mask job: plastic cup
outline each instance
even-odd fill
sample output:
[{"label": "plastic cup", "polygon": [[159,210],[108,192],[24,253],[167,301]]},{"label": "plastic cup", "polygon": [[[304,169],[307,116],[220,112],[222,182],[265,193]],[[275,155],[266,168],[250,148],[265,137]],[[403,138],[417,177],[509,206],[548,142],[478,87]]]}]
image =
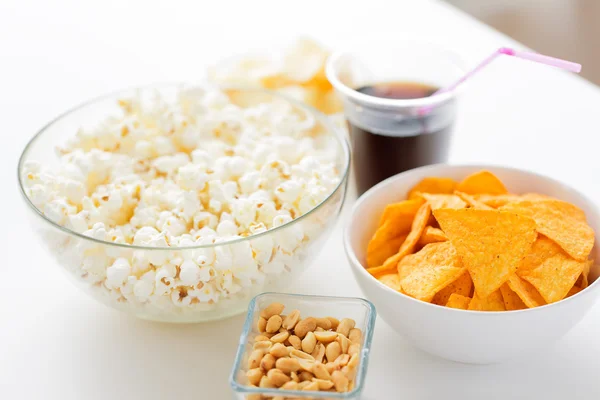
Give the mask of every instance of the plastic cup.
[{"label": "plastic cup", "polygon": [[415,41],[399,41],[391,43],[372,43],[356,47],[348,51],[338,51],[329,58],[326,69],[327,77],[343,100],[344,113],[348,123],[353,150],[354,170],[358,193],[361,194],[377,183],[400,172],[431,164],[447,162],[451,138],[457,110],[456,92],[448,92],[417,99],[394,99],[377,97],[358,92],[356,89],[379,83],[400,82],[422,83],[439,88],[444,87],[454,82],[464,74],[465,70],[459,57],[454,53],[431,43]]}]

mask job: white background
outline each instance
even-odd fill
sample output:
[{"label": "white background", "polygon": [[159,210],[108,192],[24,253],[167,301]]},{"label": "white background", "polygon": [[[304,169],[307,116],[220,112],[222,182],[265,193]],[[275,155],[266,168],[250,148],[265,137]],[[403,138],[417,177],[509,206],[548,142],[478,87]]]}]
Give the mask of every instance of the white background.
[{"label": "white background", "polygon": [[[243,318],[237,317],[216,324],[176,326],[138,321],[98,304],[73,288],[34,239],[24,217],[25,209],[16,187],[16,161],[27,140],[48,120],[81,101],[118,88],[164,81],[199,80],[206,66],[219,58],[248,50],[282,46],[302,33],[313,36],[334,49],[364,38],[382,44],[381,38],[429,37],[460,50],[470,66],[499,46],[518,44],[438,1],[280,1],[100,1],[38,1],[1,0],[0,5],[0,175],[2,187],[0,290],[0,399],[230,399],[227,380]],[[528,168],[565,181],[594,198],[600,199],[599,131],[597,122],[600,92],[594,85],[566,73],[513,59],[501,59],[477,76],[464,93],[450,161],[455,162],[485,162]],[[364,398],[370,400],[392,398],[422,399],[593,398],[600,397],[600,306],[596,306],[584,321],[555,346],[536,356],[500,365],[484,366],[461,365],[433,358],[412,347],[378,319]],[[361,296],[342,253],[340,222],[320,256],[291,291],[297,292]]]}]

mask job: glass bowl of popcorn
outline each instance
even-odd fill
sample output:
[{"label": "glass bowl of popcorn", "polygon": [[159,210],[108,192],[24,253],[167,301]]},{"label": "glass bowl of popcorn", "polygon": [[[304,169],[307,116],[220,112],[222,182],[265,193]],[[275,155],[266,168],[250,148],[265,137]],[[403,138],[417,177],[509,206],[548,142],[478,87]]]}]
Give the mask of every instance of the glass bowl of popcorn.
[{"label": "glass bowl of popcorn", "polygon": [[145,319],[170,322],[199,322],[225,318],[245,311],[251,298],[262,291],[283,291],[302,273],[319,250],[339,214],[346,192],[350,155],[346,138],[326,117],[307,105],[265,90],[234,87],[204,87],[176,84],[131,89],[99,98],[72,109],[49,123],[29,142],[19,160],[19,183],[33,228],[45,247],[78,286],[102,303]]}]

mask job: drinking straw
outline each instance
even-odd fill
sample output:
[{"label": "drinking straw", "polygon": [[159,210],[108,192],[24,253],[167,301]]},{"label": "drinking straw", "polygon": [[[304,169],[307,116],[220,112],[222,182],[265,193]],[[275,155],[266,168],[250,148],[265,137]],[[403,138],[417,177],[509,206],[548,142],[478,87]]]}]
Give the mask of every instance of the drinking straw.
[{"label": "drinking straw", "polygon": [[[572,62],[532,52],[520,51],[505,47],[497,49],[474,68],[455,82],[448,86],[440,89],[433,93],[432,96],[455,90],[460,84],[461,84],[470,78],[489,64],[500,55],[506,55],[515,57],[563,69],[573,72],[578,73],[581,71],[581,65],[577,63]],[[428,106],[420,108],[419,113],[423,114],[431,110],[434,107]]]}]

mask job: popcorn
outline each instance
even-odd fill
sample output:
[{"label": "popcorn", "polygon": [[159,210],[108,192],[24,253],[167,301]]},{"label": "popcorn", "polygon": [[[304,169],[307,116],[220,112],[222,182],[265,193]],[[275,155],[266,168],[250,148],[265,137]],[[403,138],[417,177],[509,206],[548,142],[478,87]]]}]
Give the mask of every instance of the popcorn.
[{"label": "popcorn", "polygon": [[[339,184],[337,143],[327,140],[316,127],[316,121],[285,102],[275,101],[242,107],[227,94],[217,90],[185,89],[173,100],[166,101],[159,96],[143,97],[119,101],[124,115],[110,118],[93,128],[82,129],[59,150],[60,164],[55,171],[38,162],[26,162],[22,172],[24,187],[32,203],[52,221],[105,244],[80,239],[46,238],[74,274],[120,308],[128,307],[150,316],[185,315],[216,310],[217,303],[245,300],[282,274],[290,274],[303,260],[308,240],[322,232],[324,221],[316,220],[290,225],[274,234],[251,237],[286,224],[308,212],[326,198]],[[301,74],[288,68],[288,73],[298,78]]]}]

